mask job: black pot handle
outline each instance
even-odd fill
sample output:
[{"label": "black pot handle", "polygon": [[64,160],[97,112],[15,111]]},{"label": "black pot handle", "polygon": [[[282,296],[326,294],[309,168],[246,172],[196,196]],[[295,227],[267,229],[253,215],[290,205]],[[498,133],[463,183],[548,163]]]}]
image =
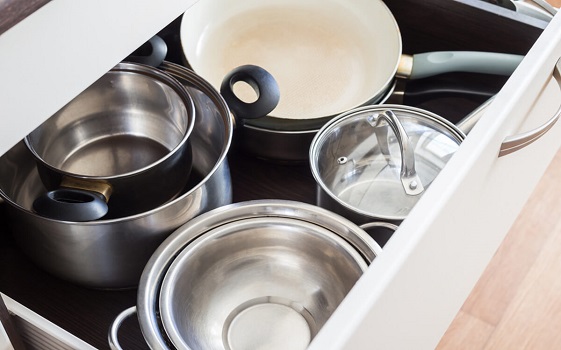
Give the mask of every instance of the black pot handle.
[{"label": "black pot handle", "polygon": [[83,222],[96,220],[102,218],[108,211],[108,205],[103,195],[96,192],[70,188],[61,188],[48,192],[40,196],[34,201],[33,206],[34,211],[38,214],[45,217],[57,220]]},{"label": "black pot handle", "polygon": [[439,98],[454,97],[461,97],[472,100],[476,102],[482,103],[497,93],[501,89],[482,84],[478,84],[473,82],[469,83],[463,82],[463,84],[452,82],[431,84],[431,82],[427,80],[428,81],[419,81],[409,85],[405,90],[404,103],[406,104],[413,105]]},{"label": "black pot handle", "polygon": [[150,39],[138,48],[130,55],[124,60],[126,61],[144,64],[152,66],[157,67],[161,65],[165,59],[167,54],[167,45],[163,39],[156,35]]},{"label": "black pot handle", "polygon": [[[239,124],[244,119],[257,119],[265,116],[273,110],[278,104],[280,97],[280,92],[278,84],[274,78],[269,72],[262,68],[254,65],[245,65],[236,68],[226,75],[223,80],[221,85],[220,92]],[[257,95],[257,100],[253,102],[249,103],[243,101],[236,96],[233,90],[234,84],[240,81],[247,82],[255,91]]]},{"label": "black pot handle", "polygon": [[392,94],[385,103],[398,104],[402,104],[414,106],[433,100],[441,98],[457,97],[467,99],[479,103],[483,103],[498,92],[501,88],[504,82],[500,81],[495,83],[475,81],[442,79],[435,78],[425,79],[406,81],[399,79],[396,82],[395,88]]}]

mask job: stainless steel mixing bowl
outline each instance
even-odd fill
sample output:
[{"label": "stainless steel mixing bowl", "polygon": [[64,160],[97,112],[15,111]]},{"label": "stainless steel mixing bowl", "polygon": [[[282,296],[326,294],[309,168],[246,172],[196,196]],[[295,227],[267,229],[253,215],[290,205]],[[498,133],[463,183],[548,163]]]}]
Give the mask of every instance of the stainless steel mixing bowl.
[{"label": "stainless steel mixing bowl", "polygon": [[[171,340],[174,347],[184,349],[250,349],[254,348],[283,349],[305,348],[327,320],[368,266],[381,251],[379,245],[361,229],[347,219],[314,205],[284,200],[258,200],[228,205],[201,215],[178,229],[154,252],[143,273],[139,284],[137,305],[139,322],[146,341],[152,349],[168,349]],[[114,322],[109,337],[111,346],[118,349],[117,331],[124,318],[135,312],[133,308],[124,311]]]},{"label": "stainless steel mixing bowl", "polygon": [[237,220],[209,231],[187,246],[174,261],[165,275],[160,294],[160,311],[165,330],[177,348],[204,349],[256,349],[264,347],[271,349],[305,349],[316,334],[367,267],[367,263],[350,244],[333,232],[313,224],[286,218],[271,219],[266,217]]}]

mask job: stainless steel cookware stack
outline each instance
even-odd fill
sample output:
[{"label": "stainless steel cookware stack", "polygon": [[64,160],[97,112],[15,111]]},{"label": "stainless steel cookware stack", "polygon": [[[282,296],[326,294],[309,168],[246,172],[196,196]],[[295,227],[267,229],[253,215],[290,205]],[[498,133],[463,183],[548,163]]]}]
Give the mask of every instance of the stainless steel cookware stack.
[{"label": "stainless steel cookware stack", "polygon": [[[233,126],[230,110],[221,95],[203,79],[183,67],[165,62],[158,70],[137,64],[120,64],[90,90],[86,91],[45,124],[28,137],[27,143],[37,149],[34,154],[21,142],[0,158],[0,196],[4,199],[15,239],[22,249],[38,266],[59,277],[84,286],[99,288],[122,288],[136,286],[146,263],[159,244],[176,228],[201,213],[232,202],[232,191],[230,174],[226,156],[231,144]],[[57,179],[76,173],[75,168],[87,169],[87,178],[78,177],[78,181],[66,181],[61,188],[70,182],[72,188],[75,182],[107,185],[114,188],[114,193],[108,197],[109,216],[83,221],[52,217],[36,213],[33,207],[36,199],[48,193],[47,185],[53,177]],[[141,170],[160,166],[178,144],[190,151],[178,161],[178,171],[171,171],[167,165],[156,177],[130,193],[127,186],[118,189],[111,171],[122,171],[117,165],[135,165],[138,157],[142,163]],[[145,148],[137,155],[135,143],[122,138],[132,138],[145,131],[155,134],[147,144],[159,142],[160,159],[144,159]],[[155,199],[150,208],[128,208],[136,204],[136,198],[117,207],[122,213],[111,215],[113,201],[117,202],[117,192],[127,195],[139,196],[149,201]],[[148,70],[173,82],[173,90],[160,81],[155,84],[151,75],[142,74],[141,81],[130,81],[131,70],[144,72]],[[152,198],[151,191],[167,185],[174,187],[168,194],[168,198]],[[51,198],[63,204],[74,205],[85,197],[68,197],[64,194]],[[72,160],[74,153],[67,150],[85,148],[85,163]],[[191,124],[172,113],[176,106],[185,112]],[[138,170],[123,169],[122,179],[129,181]],[[128,102],[127,114],[115,104],[124,99]],[[87,115],[78,122],[67,120],[76,114]],[[105,150],[99,160],[93,151],[97,147]],[[86,139],[94,140],[93,146],[81,144]],[[125,76],[113,76],[115,70],[125,72]],[[37,156],[42,157],[44,164],[37,164]],[[59,132],[59,137],[52,137],[50,132]],[[66,126],[61,130],[55,130],[61,124]],[[97,84],[102,84],[106,87],[99,90]],[[55,180],[54,188],[62,186]],[[69,214],[62,208],[60,215]],[[42,174],[47,169],[47,180]],[[185,99],[176,99],[180,93]],[[107,136],[116,137],[111,142]],[[187,132],[191,131],[185,144]],[[132,128],[130,133],[123,128]]]}]

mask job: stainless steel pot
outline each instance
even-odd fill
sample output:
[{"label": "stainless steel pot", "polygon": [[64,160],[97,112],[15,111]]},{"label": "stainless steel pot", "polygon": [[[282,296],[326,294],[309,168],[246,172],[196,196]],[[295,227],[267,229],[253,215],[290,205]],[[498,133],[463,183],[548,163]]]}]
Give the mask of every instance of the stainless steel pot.
[{"label": "stainless steel pot", "polygon": [[379,105],[358,108],[342,114],[329,122],[320,130],[312,142],[309,156],[312,173],[318,185],[317,196],[317,204],[341,214],[358,224],[381,220],[398,223],[404,219],[459,146],[466,135],[454,125],[436,114],[417,108],[395,105]]},{"label": "stainless steel pot", "polygon": [[106,219],[128,216],[144,212],[157,207],[177,196],[186,187],[192,163],[190,136],[196,119],[193,101],[183,86],[171,76],[153,67],[132,63],[120,63],[104,75],[33,131],[25,137],[25,143],[36,160],[40,177],[49,192],[39,196],[33,207],[40,214],[54,219],[76,221],[87,221],[99,219],[107,214]]},{"label": "stainless steel pot", "polygon": [[[258,200],[225,206],[199,216],[177,230],[159,247],[146,266],[140,282],[137,305],[138,317],[144,337],[152,349],[168,349],[170,339],[174,347],[185,349],[263,348],[274,349],[304,349],[326,321],[368,266],[382,250],[377,243],[357,226],[340,216],[316,206],[292,201],[274,200]],[[110,332],[111,348],[120,348],[116,333],[124,318],[134,313],[133,308],[124,311],[115,321]]]},{"label": "stainless steel pot", "polygon": [[34,159],[22,141],[0,158],[0,195],[4,200],[15,240],[28,257],[43,269],[59,277],[84,286],[98,288],[122,288],[136,286],[146,263],[159,244],[175,229],[194,217],[211,209],[231,203],[232,191],[229,167],[226,158],[231,142],[233,126],[228,107],[218,92],[203,79],[191,71],[170,63],[164,63],[161,67],[184,85],[194,101],[197,117],[190,139],[193,149],[193,165],[189,182],[175,199],[151,210],[131,216],[87,222],[64,221],[46,218],[33,212],[32,205],[36,197],[45,190],[36,168]]}]

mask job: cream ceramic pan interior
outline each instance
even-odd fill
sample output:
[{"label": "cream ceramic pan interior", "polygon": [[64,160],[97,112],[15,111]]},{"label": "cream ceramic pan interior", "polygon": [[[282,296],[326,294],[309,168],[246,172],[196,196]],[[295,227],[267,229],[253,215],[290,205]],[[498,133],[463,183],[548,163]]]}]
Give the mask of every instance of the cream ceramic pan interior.
[{"label": "cream ceramic pan interior", "polygon": [[240,65],[251,64],[261,66],[270,72],[277,80],[281,91],[281,98],[278,107],[264,119],[266,123],[279,123],[274,128],[283,129],[313,124],[313,120],[329,117],[368,102],[377,102],[392,83],[401,53],[401,40],[399,30],[392,14],[382,1],[372,0],[251,0],[247,1],[205,0],[197,3],[184,14],[181,26],[181,40],[186,60],[193,70],[217,88],[228,71]]}]

